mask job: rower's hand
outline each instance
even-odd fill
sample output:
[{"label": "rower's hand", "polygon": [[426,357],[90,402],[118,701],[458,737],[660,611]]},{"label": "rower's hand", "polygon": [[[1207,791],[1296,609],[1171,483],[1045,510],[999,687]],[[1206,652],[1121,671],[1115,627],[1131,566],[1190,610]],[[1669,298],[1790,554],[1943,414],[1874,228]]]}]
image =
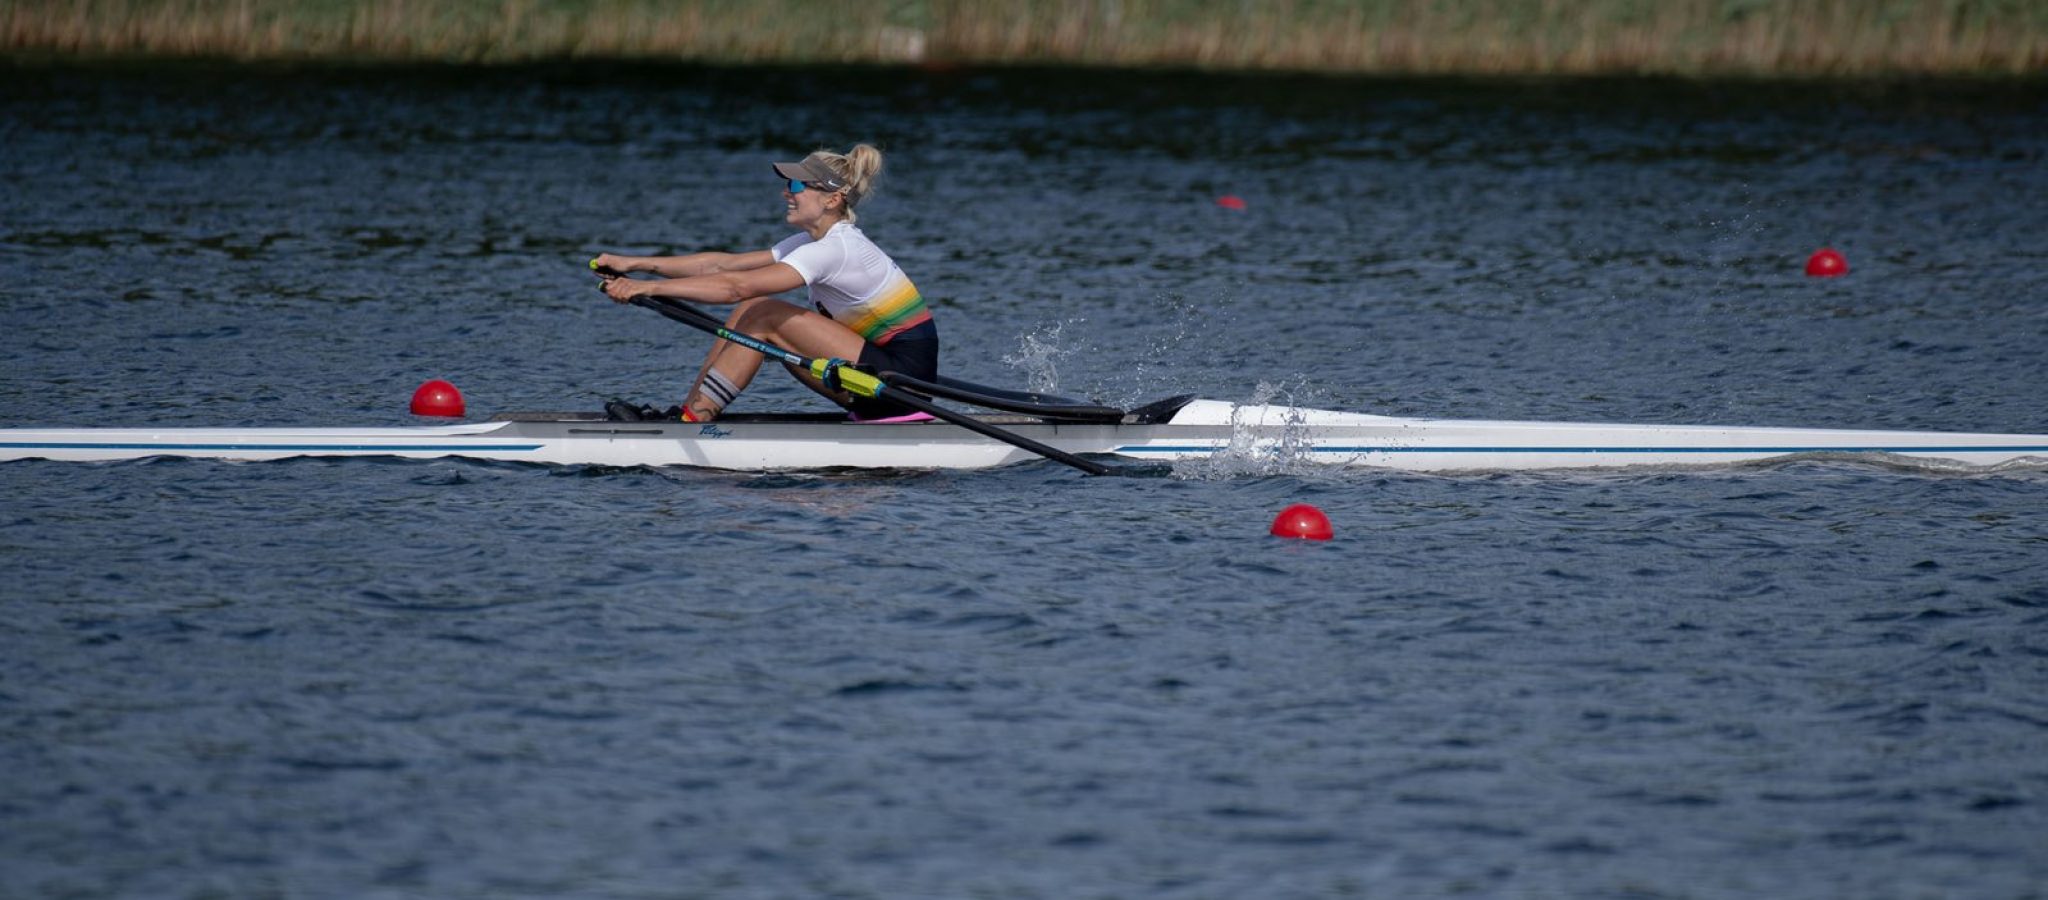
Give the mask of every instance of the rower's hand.
[{"label": "rower's hand", "polygon": [[599,286],[602,291],[617,303],[625,304],[647,292],[649,283],[635,279],[617,276],[600,276],[602,280]]},{"label": "rower's hand", "polygon": [[625,262],[626,258],[614,254],[607,253],[601,254],[590,261],[589,267],[601,276],[624,274],[630,270]]}]

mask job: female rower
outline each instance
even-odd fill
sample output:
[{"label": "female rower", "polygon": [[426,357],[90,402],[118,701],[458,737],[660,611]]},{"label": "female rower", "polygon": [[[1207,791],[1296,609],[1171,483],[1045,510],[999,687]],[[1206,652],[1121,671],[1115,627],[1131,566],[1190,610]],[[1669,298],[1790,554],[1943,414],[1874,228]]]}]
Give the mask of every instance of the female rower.
[{"label": "female rower", "polygon": [[[725,327],[810,357],[847,359],[873,371],[890,371],[925,380],[937,379],[939,340],[927,304],[902,270],[855,225],[857,205],[870,194],[884,163],[879,149],[860,143],[844,154],[820,150],[795,163],[774,163],[775,172],[784,182],[785,221],[801,230],[768,249],[741,253],[708,252],[676,257],[637,257],[602,254],[593,263],[603,271],[652,273],[663,277],[655,281],[605,275],[604,292],[620,304],[646,295],[733,306]],[[760,353],[721,340],[715,343],[682,405],[670,413],[686,421],[711,421],[749,385],[765,358]],[[856,419],[874,419],[908,412],[897,405],[832,390],[807,373],[788,367],[805,384],[850,410]],[[808,285],[812,309],[771,296]]]}]

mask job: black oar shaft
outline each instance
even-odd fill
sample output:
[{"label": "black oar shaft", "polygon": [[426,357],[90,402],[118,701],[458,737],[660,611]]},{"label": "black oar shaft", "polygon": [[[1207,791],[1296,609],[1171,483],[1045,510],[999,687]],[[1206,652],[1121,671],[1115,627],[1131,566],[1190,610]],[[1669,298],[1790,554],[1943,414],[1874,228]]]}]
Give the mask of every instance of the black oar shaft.
[{"label": "black oar shaft", "polygon": [[706,331],[716,336],[800,368],[808,368],[810,360],[804,356],[747,335],[730,331],[716,318],[685,303],[658,298],[640,297],[630,301],[636,305],[651,309],[669,318]]},{"label": "black oar shaft", "polygon": [[889,385],[884,382],[879,397],[926,413],[945,421],[1094,475],[1107,475],[1115,471],[1110,467],[1084,458],[1021,435],[998,428],[975,418],[946,409],[908,391]]}]

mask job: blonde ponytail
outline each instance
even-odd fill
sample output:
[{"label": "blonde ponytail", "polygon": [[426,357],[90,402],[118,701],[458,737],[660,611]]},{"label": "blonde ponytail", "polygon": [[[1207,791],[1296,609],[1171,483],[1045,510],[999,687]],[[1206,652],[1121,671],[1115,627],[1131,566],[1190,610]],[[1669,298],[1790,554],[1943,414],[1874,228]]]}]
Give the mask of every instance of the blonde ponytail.
[{"label": "blonde ponytail", "polygon": [[873,192],[884,166],[883,153],[870,143],[855,144],[845,155],[823,149],[815,151],[811,156],[824,162],[845,181],[845,217],[848,222],[856,222],[855,206]]}]

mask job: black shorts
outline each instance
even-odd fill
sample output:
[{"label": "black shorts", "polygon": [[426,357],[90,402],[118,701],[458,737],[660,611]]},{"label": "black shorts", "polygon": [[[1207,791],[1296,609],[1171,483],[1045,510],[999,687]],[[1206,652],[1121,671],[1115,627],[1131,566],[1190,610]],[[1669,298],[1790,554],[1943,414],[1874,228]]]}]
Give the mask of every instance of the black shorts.
[{"label": "black shorts", "polygon": [[[929,320],[894,336],[886,345],[864,344],[857,363],[862,367],[875,372],[892,372],[931,382],[937,378],[940,343],[935,325]],[[878,418],[905,414],[914,411],[896,404],[867,398],[855,398],[851,408],[860,418]]]}]

